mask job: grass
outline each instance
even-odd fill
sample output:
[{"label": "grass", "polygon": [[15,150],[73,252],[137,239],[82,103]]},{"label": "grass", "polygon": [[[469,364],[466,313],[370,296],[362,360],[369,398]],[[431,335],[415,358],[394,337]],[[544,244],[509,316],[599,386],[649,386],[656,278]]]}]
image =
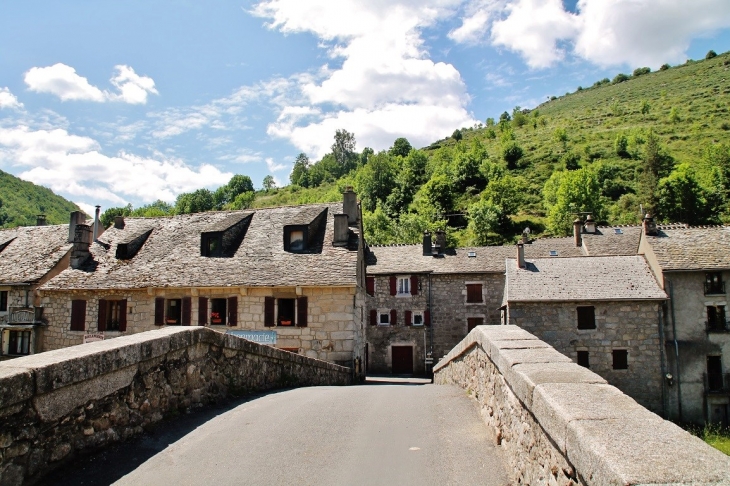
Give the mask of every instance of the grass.
[{"label": "grass", "polygon": [[703,429],[695,426],[690,426],[687,431],[697,436],[703,440],[709,445],[730,456],[730,428],[723,428],[718,425],[706,424]]}]

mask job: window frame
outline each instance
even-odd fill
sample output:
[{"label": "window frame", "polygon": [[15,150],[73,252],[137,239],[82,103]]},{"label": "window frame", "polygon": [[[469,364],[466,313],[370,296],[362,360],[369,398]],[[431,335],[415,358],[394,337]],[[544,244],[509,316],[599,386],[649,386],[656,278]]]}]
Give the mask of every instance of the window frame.
[{"label": "window frame", "polygon": [[[203,234],[203,256],[214,258],[222,257],[222,235],[220,232]],[[217,247],[211,250],[211,243],[215,243]]]},{"label": "window frame", "polygon": [[[165,298],[164,317],[164,325],[171,325],[182,326],[182,298]],[[175,320],[170,317],[170,307],[177,307],[179,310],[179,314],[175,322],[169,322]],[[173,301],[179,305],[177,306],[173,305]]]},{"label": "window frame", "polygon": [[725,295],[725,283],[723,279],[723,271],[716,271],[714,272],[705,272],[704,291],[704,295]]},{"label": "window frame", "polygon": [[[466,291],[465,300],[465,304],[485,304],[484,293],[484,286],[483,282],[465,282],[465,293]],[[479,300],[478,301],[474,300],[470,300],[470,294],[469,287],[475,288],[473,287],[479,286],[478,290]],[[473,297],[475,292],[472,292]]]},{"label": "window frame", "polygon": [[[228,324],[227,320],[228,316],[228,298],[224,297],[209,297],[208,302],[209,309],[208,316],[210,320],[210,325],[222,325],[224,326]],[[214,314],[218,314],[218,317],[215,317],[221,322],[214,322]],[[216,311],[216,307],[220,307],[222,302],[222,313],[220,310]]]},{"label": "window frame", "polygon": [[404,276],[400,275],[396,277],[396,297],[400,297],[411,296],[411,279],[410,275]]},{"label": "window frame", "polygon": [[[284,227],[284,249],[286,252],[298,254],[305,253],[309,250],[308,239],[309,241],[309,228],[305,225],[288,225]],[[302,245],[301,249],[292,249],[291,242],[291,235],[296,232],[302,232]]]},{"label": "window frame", "polygon": [[[105,314],[104,318],[105,324],[105,331],[120,331],[122,306],[121,302],[124,301],[126,302],[126,299],[104,299],[106,304]],[[117,319],[115,323],[113,319],[114,308],[116,308],[117,314]]]},{"label": "window frame", "polygon": [[[411,325],[415,327],[424,327],[425,323],[425,320],[424,311],[417,310],[413,310],[411,316]],[[416,318],[419,317],[421,321],[419,325],[416,322]]]},{"label": "window frame", "polygon": [[[297,327],[297,298],[291,297],[282,297],[280,298],[276,298],[275,303],[275,310],[276,314],[275,321],[276,327],[293,328]],[[292,316],[289,324],[284,325],[282,322],[281,312],[282,301],[292,301],[291,305],[292,307]]]},{"label": "window frame", "polygon": [[[707,332],[723,332],[728,331],[726,311],[726,307],[724,304],[706,305],[706,318],[707,316],[706,326]],[[714,312],[715,316],[714,318],[709,317]],[[711,313],[711,309],[715,310]]]},{"label": "window frame", "polygon": [[[378,312],[377,310],[378,314],[377,326],[390,326],[391,324],[390,319],[391,311],[390,309],[384,310],[379,309]],[[386,318],[386,322],[383,322],[383,316],[387,317]]]},{"label": "window frame", "polygon": [[[26,356],[32,354],[31,351],[32,347],[31,345],[33,337],[32,331],[28,330],[16,330],[10,329],[8,336],[8,356]],[[27,335],[27,341],[20,340],[21,343],[25,342],[25,346],[23,346],[25,352],[17,352],[11,347],[14,341],[17,347],[18,340],[17,336],[20,335]],[[12,338],[16,335],[15,339]]]},{"label": "window frame", "polygon": [[[596,330],[597,326],[595,316],[595,306],[592,305],[588,306],[576,306],[576,312],[577,330]],[[590,319],[586,316],[586,312],[590,309]],[[586,322],[587,318],[590,322]]]},{"label": "window frame", "polygon": [[9,292],[8,290],[0,290],[0,312],[8,312]]}]

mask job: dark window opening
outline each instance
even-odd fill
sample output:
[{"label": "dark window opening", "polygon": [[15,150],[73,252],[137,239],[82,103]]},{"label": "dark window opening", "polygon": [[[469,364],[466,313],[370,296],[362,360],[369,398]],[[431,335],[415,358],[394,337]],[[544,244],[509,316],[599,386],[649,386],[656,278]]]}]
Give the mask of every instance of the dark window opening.
[{"label": "dark window opening", "polygon": [[577,364],[586,368],[590,368],[589,359],[589,352],[587,351],[577,351]]},{"label": "dark window opening", "polygon": [[181,325],[182,307],[182,299],[169,299],[165,302],[167,303],[166,309],[165,322],[168,325]]},{"label": "dark window opening", "polygon": [[294,326],[295,322],[295,299],[287,299],[278,299],[278,320],[277,322],[279,326]]},{"label": "dark window opening", "polygon": [[8,309],[8,291],[0,291],[0,311],[5,313]]},{"label": "dark window opening", "polygon": [[414,312],[412,316],[414,326],[422,326],[424,322],[423,315],[421,312]]},{"label": "dark window opening", "polygon": [[722,363],[721,356],[707,356],[707,383],[709,391],[719,391],[723,390],[723,384]]},{"label": "dark window opening", "polygon": [[106,327],[104,328],[108,331],[120,331],[120,324],[122,317],[123,306],[122,301],[118,300],[106,300],[106,314],[105,321]]},{"label": "dark window opening", "polygon": [[484,318],[478,317],[476,318],[467,318],[468,332],[469,332],[475,328],[476,326],[483,325]]},{"label": "dark window opening", "polygon": [[213,257],[220,257],[222,254],[222,239],[220,234],[204,236],[204,244],[203,246],[204,256]]},{"label": "dark window opening", "polygon": [[466,284],[467,292],[467,303],[483,303],[482,288],[482,284]]},{"label": "dark window opening", "polygon": [[13,355],[26,355],[30,354],[30,349],[31,331],[11,331],[9,333],[9,341],[8,354]]},{"label": "dark window opening", "polygon": [[390,314],[388,313],[380,313],[379,316],[379,324],[382,325],[389,325],[390,323]]},{"label": "dark window opening", "polygon": [[211,306],[210,321],[212,325],[226,325],[227,299],[223,298],[212,298],[210,300]]},{"label": "dark window opening", "polygon": [[725,310],[725,306],[707,306],[707,329],[709,332],[716,331],[726,331]]},{"label": "dark window opening", "polygon": [[578,325],[578,329],[596,329],[595,316],[595,310],[593,306],[577,306]]},{"label": "dark window opening", "polygon": [[628,350],[613,350],[612,354],[613,358],[613,369],[617,370],[621,370],[628,369]]},{"label": "dark window opening", "polygon": [[301,251],[305,250],[304,233],[302,230],[291,230],[289,236],[289,249],[294,252]]},{"label": "dark window opening", "polygon": [[705,295],[716,294],[725,294],[725,288],[724,283],[722,279],[722,272],[710,272],[706,273],[705,286]]}]

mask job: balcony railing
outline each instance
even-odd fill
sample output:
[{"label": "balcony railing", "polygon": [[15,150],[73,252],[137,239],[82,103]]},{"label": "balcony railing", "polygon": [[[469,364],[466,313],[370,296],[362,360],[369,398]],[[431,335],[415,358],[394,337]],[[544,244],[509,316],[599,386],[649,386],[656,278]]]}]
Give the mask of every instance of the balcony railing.
[{"label": "balcony railing", "polygon": [[45,308],[41,307],[10,307],[7,314],[1,317],[0,318],[0,325],[42,325],[46,323],[43,312]]},{"label": "balcony railing", "polygon": [[730,373],[704,373],[704,382],[706,393],[725,393],[730,394]]},{"label": "balcony railing", "polygon": [[705,282],[704,293],[706,295],[720,295],[725,294],[725,282]]},{"label": "balcony railing", "polygon": [[730,325],[727,321],[717,320],[712,321],[705,321],[706,327],[706,333],[726,333],[730,332]]}]

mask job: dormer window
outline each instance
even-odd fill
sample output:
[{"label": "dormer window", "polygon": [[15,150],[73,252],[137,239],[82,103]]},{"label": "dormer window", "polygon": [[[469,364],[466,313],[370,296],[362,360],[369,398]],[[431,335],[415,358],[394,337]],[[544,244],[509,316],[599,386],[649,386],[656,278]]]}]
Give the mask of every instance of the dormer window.
[{"label": "dormer window", "polygon": [[222,235],[218,233],[218,234],[205,235],[203,245],[203,256],[214,257],[221,257],[222,241]]},{"label": "dormer window", "polygon": [[310,249],[308,243],[309,233],[307,226],[286,226],[284,229],[284,250],[293,253],[302,253]]},{"label": "dormer window", "polygon": [[304,232],[303,230],[291,230],[289,236],[289,250],[295,252],[302,251],[305,249]]}]

